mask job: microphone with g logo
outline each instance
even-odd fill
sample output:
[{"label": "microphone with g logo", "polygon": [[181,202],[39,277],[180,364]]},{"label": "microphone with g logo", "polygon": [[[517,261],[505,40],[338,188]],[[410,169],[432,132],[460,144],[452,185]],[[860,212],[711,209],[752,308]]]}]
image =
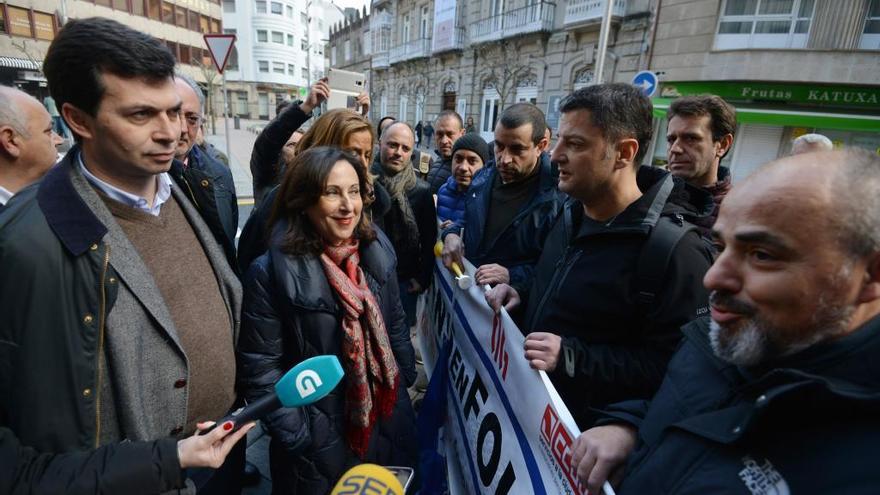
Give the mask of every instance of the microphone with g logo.
[{"label": "microphone with g logo", "polygon": [[[257,420],[282,407],[299,407],[316,402],[328,395],[342,379],[344,372],[337,357],[332,355],[321,355],[304,360],[288,371],[274,386],[274,391],[242,407],[215,423],[221,425],[229,421],[233,422],[235,429],[251,421]],[[205,433],[211,429],[202,431]]]}]

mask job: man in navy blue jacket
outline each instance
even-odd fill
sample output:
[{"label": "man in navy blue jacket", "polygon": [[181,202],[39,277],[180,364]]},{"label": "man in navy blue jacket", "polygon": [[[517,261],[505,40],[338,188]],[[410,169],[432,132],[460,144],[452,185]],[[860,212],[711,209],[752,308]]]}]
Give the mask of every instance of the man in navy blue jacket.
[{"label": "man in navy blue jacket", "polygon": [[703,280],[710,292],[711,318],[703,318],[684,326],[684,343],[671,361],[660,389],[651,401],[630,401],[608,406],[599,426],[584,432],[574,444],[573,462],[590,493],[598,493],[605,478],[625,476],[617,494],[664,493],[786,494],[791,493],[877,494],[880,481],[875,455],[880,436],[880,243],[880,202],[876,193],[880,185],[880,158],[864,150],[802,154],[773,162],[734,187],[722,205],[712,233],[720,253]]},{"label": "man in navy blue jacket", "polygon": [[545,131],[546,126],[543,112],[531,103],[518,103],[504,110],[495,129],[495,160],[474,175],[465,204],[464,219],[445,229],[442,234],[444,240],[443,261],[448,266],[464,257],[477,266],[476,281],[481,284],[509,283],[514,286],[527,285],[543,247],[543,241],[562,202],[562,196],[557,189],[557,178],[551,169],[549,157],[544,152],[548,147]]},{"label": "man in navy blue jacket", "polygon": [[204,115],[204,93],[192,79],[182,73],[175,73],[175,85],[181,100],[181,134],[175,150],[175,161],[170,172],[171,176],[181,184],[184,179],[188,183],[197,184],[197,188],[187,187],[183,188],[188,194],[203,214],[216,218],[222,231],[214,232],[215,237],[224,249],[232,267],[236,267],[234,246],[238,225],[238,212],[237,199],[233,177],[230,168],[210,156],[196,145],[196,140]]}]

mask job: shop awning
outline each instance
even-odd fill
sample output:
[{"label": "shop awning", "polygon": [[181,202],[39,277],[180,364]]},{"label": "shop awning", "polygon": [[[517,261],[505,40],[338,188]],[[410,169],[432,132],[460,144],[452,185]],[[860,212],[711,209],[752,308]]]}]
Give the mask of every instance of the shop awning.
[{"label": "shop awning", "polygon": [[28,59],[21,58],[0,56],[0,67],[37,71],[41,70],[39,65]]},{"label": "shop awning", "polygon": [[[868,132],[880,132],[880,116],[853,114],[818,112],[758,108],[747,106],[736,106],[737,122],[749,124],[760,124],[776,126],[820,128]],[[674,98],[653,98],[654,115],[659,118],[665,118],[669,105]]]}]

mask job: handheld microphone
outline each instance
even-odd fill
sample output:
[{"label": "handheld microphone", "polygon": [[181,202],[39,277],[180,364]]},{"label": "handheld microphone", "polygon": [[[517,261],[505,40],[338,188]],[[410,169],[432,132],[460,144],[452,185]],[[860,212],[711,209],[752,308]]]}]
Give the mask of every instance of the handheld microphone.
[{"label": "handheld microphone", "polygon": [[401,484],[389,470],[374,464],[362,464],[353,467],[344,474],[331,491],[331,495],[404,495],[404,490]]},{"label": "handheld microphone", "polygon": [[[451,268],[455,276],[458,287],[463,290],[468,290],[474,283],[473,279],[468,275],[463,273],[461,266],[456,262],[452,261]],[[434,253],[436,257],[441,257],[443,245],[442,241],[438,241],[434,247]]]},{"label": "handheld microphone", "polygon": [[[257,420],[282,407],[299,407],[316,402],[328,395],[342,379],[344,372],[337,357],[333,355],[323,355],[306,359],[289,370],[274,386],[275,390],[233,412],[216,423],[221,425],[228,421],[232,421],[235,429],[251,421]],[[203,431],[207,433],[211,429]]]}]

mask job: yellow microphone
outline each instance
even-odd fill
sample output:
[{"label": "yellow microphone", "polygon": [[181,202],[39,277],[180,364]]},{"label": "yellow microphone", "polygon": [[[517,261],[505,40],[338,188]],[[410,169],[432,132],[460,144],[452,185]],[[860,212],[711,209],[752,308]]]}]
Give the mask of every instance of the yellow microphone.
[{"label": "yellow microphone", "polygon": [[340,479],[332,490],[331,495],[404,495],[404,490],[401,484],[391,471],[375,464],[360,464],[348,470]]}]

